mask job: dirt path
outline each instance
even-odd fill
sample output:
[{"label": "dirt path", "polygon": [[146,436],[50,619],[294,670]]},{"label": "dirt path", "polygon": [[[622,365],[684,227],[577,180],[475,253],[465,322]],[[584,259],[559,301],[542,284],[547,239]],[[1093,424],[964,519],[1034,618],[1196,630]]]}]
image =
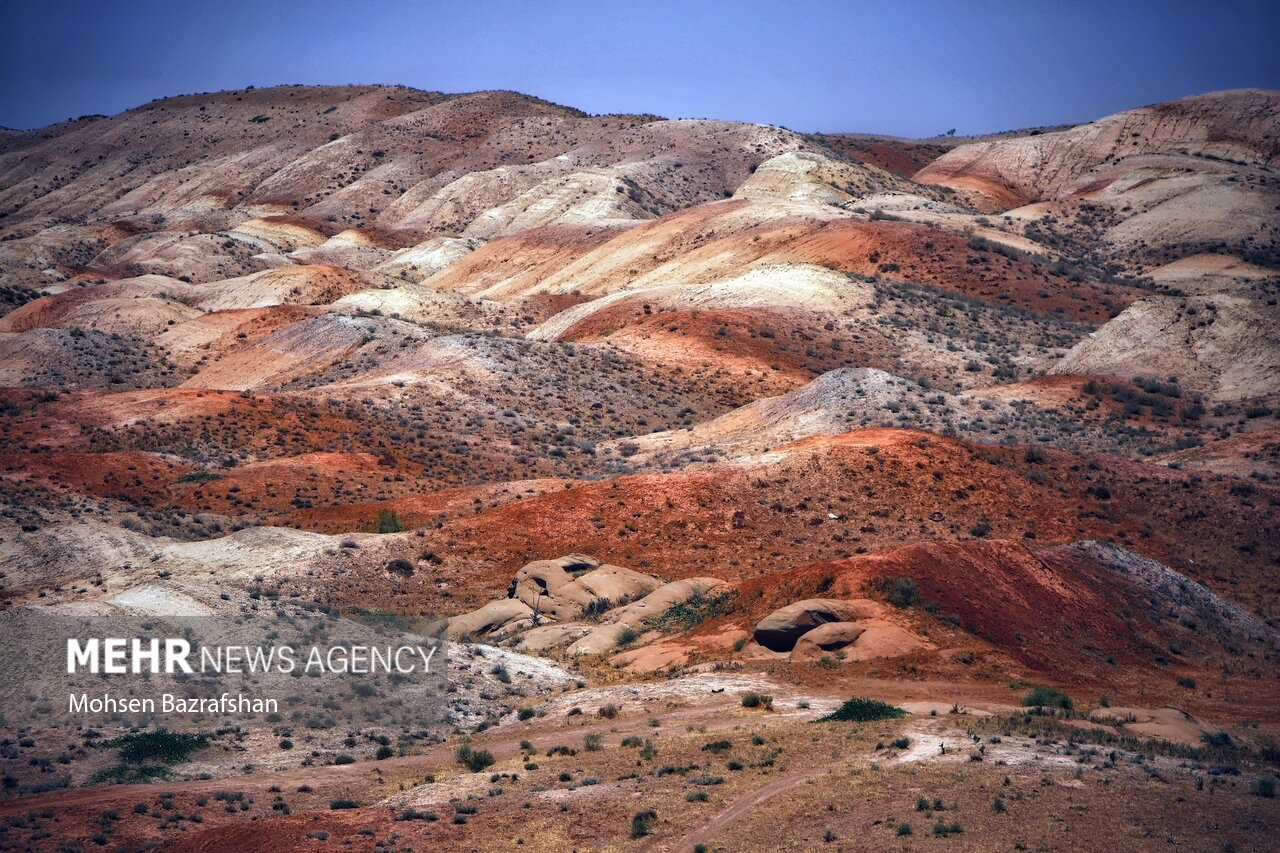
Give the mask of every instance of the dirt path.
[{"label": "dirt path", "polygon": [[690,850],[697,844],[712,844],[720,832],[748,811],[768,801],[777,795],[804,783],[824,771],[818,770],[792,771],[776,777],[761,787],[756,788],[734,801],[704,825],[676,840],[659,840],[648,846],[645,850]]}]

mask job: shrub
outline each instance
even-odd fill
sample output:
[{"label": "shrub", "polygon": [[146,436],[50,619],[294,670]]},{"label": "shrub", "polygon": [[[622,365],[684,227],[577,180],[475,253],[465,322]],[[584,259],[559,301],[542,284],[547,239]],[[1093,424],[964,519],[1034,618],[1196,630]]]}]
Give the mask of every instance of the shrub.
[{"label": "shrub", "polygon": [[584,749],[587,751],[599,751],[602,747],[602,735],[592,732],[584,735]]},{"label": "shrub", "polygon": [[618,705],[614,703],[607,703],[599,708],[597,712],[598,716],[608,719],[613,719],[617,717],[620,711],[620,709]]},{"label": "shrub", "polygon": [[464,744],[455,751],[455,755],[457,762],[464,765],[472,772],[480,772],[495,763],[493,755],[487,750],[473,750],[469,745]]},{"label": "shrub", "polygon": [[395,510],[383,509],[378,512],[377,519],[376,532],[381,534],[396,533],[403,532],[406,528]]},{"label": "shrub", "polygon": [[404,558],[397,558],[390,561],[386,566],[386,570],[394,574],[398,574],[404,576],[410,576],[414,574],[414,566],[410,561]]},{"label": "shrub", "polygon": [[369,609],[358,607],[353,607],[350,612],[352,618],[369,626],[403,630],[407,629],[408,625],[405,619],[392,611],[376,609]]},{"label": "shrub", "polygon": [[330,802],[330,810],[351,809],[358,808],[358,804],[354,800],[348,799],[337,799]]},{"label": "shrub", "polygon": [[762,708],[766,710],[772,710],[773,704],[773,696],[758,693],[753,691],[746,694],[742,697],[741,702],[742,707],[749,708]]},{"label": "shrub", "polygon": [[375,755],[376,760],[384,760],[393,756],[395,752],[393,748],[387,745],[383,745],[378,748]]},{"label": "shrub", "polygon": [[659,630],[690,630],[708,619],[728,613],[733,610],[734,592],[729,592],[710,597],[696,593],[685,601],[672,605],[653,622],[653,626]]},{"label": "shrub", "polygon": [[172,732],[162,728],[154,731],[125,735],[102,744],[103,747],[118,748],[121,760],[129,763],[160,762],[171,764],[184,762],[192,752],[202,749],[207,745],[207,735]]},{"label": "shrub", "polygon": [[1270,799],[1276,797],[1276,783],[1274,779],[1270,777],[1261,777],[1253,782],[1250,786],[1249,791],[1252,795]]},{"label": "shrub", "polygon": [[427,811],[420,811],[410,808],[396,815],[395,820],[402,821],[425,820],[423,821],[433,822],[439,820],[438,816],[435,812]]},{"label": "shrub", "polygon": [[903,709],[879,700],[859,697],[853,697],[845,702],[832,713],[820,718],[817,722],[842,721],[868,721],[906,717],[908,712]]},{"label": "shrub", "polygon": [[354,757],[346,754],[339,754],[333,759],[333,764],[338,765],[347,765],[355,763]]},{"label": "shrub", "polygon": [[911,824],[907,822],[902,822],[897,825],[895,832],[896,836],[907,836],[912,835],[913,830]]},{"label": "shrub", "polygon": [[533,708],[520,708],[517,713],[517,719],[521,721],[526,721],[534,717],[536,712]]},{"label": "shrub", "polygon": [[624,625],[616,634],[616,643],[620,646],[625,646],[631,644],[640,636],[634,627],[628,625]]},{"label": "shrub", "polygon": [[880,578],[876,585],[885,596],[888,602],[894,606],[904,609],[919,604],[921,599],[919,594],[917,582],[911,577]]},{"label": "shrub", "polygon": [[704,791],[697,791],[689,792],[685,797],[685,802],[707,802],[709,798],[708,794]]},{"label": "shrub", "polygon": [[1023,698],[1023,705],[1031,707],[1051,707],[1069,710],[1073,709],[1073,701],[1067,693],[1058,689],[1042,685],[1035,685]]},{"label": "shrub", "polygon": [[635,814],[632,819],[630,829],[630,838],[635,839],[644,837],[650,834],[651,830],[650,824],[652,820],[656,819],[657,815],[654,810],[645,810]]},{"label": "shrub", "polygon": [[212,472],[204,471],[196,471],[184,474],[175,479],[175,483],[204,483],[211,482],[223,479],[223,475]]},{"label": "shrub", "polygon": [[906,737],[901,737],[894,740],[891,745],[897,749],[906,749],[910,744],[910,738]]}]

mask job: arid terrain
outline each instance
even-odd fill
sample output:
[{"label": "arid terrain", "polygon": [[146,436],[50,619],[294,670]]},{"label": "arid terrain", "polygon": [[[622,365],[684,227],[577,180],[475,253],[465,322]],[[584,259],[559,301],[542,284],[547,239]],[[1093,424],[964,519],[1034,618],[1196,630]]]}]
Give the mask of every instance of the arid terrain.
[{"label": "arid terrain", "polygon": [[[1273,850],[1280,806],[1280,90],[1207,93],[1064,126],[921,140],[648,115],[594,115],[509,91],[449,94],[392,86],[284,87],[183,95],[29,131],[0,131],[0,622],[8,668],[0,688],[0,850],[1073,850]],[[281,698],[280,712],[255,716],[67,715],[66,638],[186,636],[264,648],[290,640],[382,644],[442,637],[448,683],[280,676],[258,687]],[[211,690],[200,677],[129,681],[136,692]],[[96,674],[81,689],[125,689]]]}]

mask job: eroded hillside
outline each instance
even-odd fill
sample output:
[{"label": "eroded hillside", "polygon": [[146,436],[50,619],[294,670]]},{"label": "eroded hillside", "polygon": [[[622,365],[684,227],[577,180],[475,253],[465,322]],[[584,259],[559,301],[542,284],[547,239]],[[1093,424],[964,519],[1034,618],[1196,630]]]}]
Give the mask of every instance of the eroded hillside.
[{"label": "eroded hillside", "polygon": [[[281,678],[282,712],[246,722],[208,713],[173,722],[117,715],[89,728],[63,719],[56,678],[11,679],[4,691],[0,847],[39,848],[46,840],[179,850],[314,849],[327,843],[455,849],[808,849],[854,837],[880,847],[931,834],[960,849],[1076,844],[1150,843],[1156,832],[1264,850],[1270,828],[1260,816],[1280,745],[1280,342],[1279,93],[1257,89],[1210,93],[1063,127],[963,139],[801,134],[769,125],[587,113],[507,91],[451,95],[399,87],[288,87],[187,95],[0,138],[0,619],[11,637],[201,630],[255,645],[295,636],[376,642],[444,635],[450,684],[441,698],[391,678],[363,685]],[[164,723],[196,737],[169,763],[132,762],[120,746]],[[53,652],[24,640],[12,659],[33,669]]]}]

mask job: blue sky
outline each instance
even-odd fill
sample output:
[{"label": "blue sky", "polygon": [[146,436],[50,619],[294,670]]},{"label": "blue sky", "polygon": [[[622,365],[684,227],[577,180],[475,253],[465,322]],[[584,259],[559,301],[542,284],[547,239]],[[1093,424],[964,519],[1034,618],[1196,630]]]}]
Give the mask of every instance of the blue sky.
[{"label": "blue sky", "polygon": [[395,83],[454,92],[498,88],[518,90],[594,112],[653,112],[672,117],[710,117],[780,124],[801,131],[863,131],[923,137],[955,127],[963,134],[1090,119],[1128,107],[1210,90],[1246,86],[1280,88],[1280,2],[1115,2],[1024,0],[925,2],[650,0],[580,2],[328,0],[0,0],[0,126],[29,128],[88,113],[113,113],[166,95],[283,83]]}]

